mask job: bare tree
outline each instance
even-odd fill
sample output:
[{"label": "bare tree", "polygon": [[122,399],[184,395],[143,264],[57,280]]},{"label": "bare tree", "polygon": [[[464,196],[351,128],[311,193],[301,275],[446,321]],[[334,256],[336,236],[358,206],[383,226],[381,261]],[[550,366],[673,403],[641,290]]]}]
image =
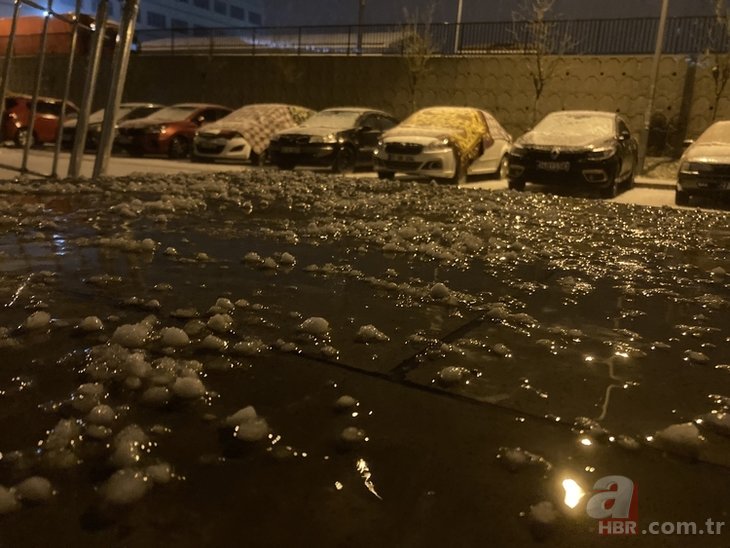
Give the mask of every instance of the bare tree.
[{"label": "bare tree", "polygon": [[716,25],[710,28],[710,33],[707,52],[712,58],[712,63],[711,72],[714,83],[713,107],[711,121],[716,120],[720,100],[730,79],[730,54],[727,50],[730,33],[730,19],[728,15],[726,0],[710,0],[714,5]]},{"label": "bare tree", "polygon": [[517,10],[512,14],[513,24],[513,33],[517,41],[523,44],[530,76],[533,84],[534,96],[532,112],[532,123],[536,122],[539,101],[547,85],[554,75],[559,62],[558,56],[566,52],[574,43],[570,36],[561,29],[555,21],[547,19],[554,6],[556,0],[522,0]]},{"label": "bare tree", "polygon": [[424,77],[430,72],[430,61],[437,50],[432,27],[435,3],[431,1],[422,16],[418,9],[410,13],[407,8],[404,8],[405,25],[400,49],[407,69],[407,81],[411,111],[416,111],[416,94],[419,86]]}]

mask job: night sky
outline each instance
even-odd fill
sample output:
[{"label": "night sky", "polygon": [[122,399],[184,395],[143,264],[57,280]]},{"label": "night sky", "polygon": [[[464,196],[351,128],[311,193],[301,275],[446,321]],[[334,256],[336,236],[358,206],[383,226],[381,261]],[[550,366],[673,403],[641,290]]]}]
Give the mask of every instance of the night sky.
[{"label": "night sky", "polygon": [[[267,25],[357,24],[359,0],[265,0]],[[634,17],[658,17],[662,0],[556,0],[554,11],[555,17],[585,19],[589,18]],[[417,10],[424,13],[431,0],[366,0],[364,23],[368,24],[404,22],[403,7],[412,13]],[[463,21],[488,21],[511,20],[512,14],[523,0],[463,0]],[[712,0],[670,0],[670,16],[699,15],[712,15]],[[455,21],[458,0],[435,0],[434,22]]]}]

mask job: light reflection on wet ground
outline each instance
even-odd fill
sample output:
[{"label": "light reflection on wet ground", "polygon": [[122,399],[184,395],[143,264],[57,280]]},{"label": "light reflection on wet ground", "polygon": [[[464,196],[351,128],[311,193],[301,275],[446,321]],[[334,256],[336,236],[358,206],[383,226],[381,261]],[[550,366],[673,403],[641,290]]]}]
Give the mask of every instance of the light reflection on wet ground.
[{"label": "light reflection on wet ground", "polygon": [[[728,311],[728,227],[724,213],[643,208],[534,194],[465,192],[433,185],[333,179],[312,174],[247,173],[239,176],[139,178],[28,188],[0,183],[0,300],[3,304],[0,429],[3,433],[0,484],[8,486],[32,473],[49,475],[67,504],[26,508],[0,518],[0,527],[17,540],[40,518],[68,539],[82,530],[87,544],[113,540],[151,546],[159,529],[191,547],[230,538],[239,523],[229,513],[239,504],[258,545],[274,545],[296,538],[292,532],[308,524],[327,545],[354,541],[368,531],[389,545],[418,546],[448,543],[454,528],[479,520],[484,527],[464,533],[465,546],[491,538],[521,546],[532,537],[519,512],[555,495],[553,485],[569,469],[589,489],[591,480],[610,473],[635,474],[647,485],[654,518],[665,519],[661,499],[677,499],[660,474],[693,475],[706,491],[691,494],[693,516],[720,518],[728,500],[721,488],[730,462],[728,435],[702,429],[706,440],[690,457],[722,466],[708,469],[676,459],[684,448],[671,446],[669,458],[645,444],[647,435],[730,406]],[[150,462],[171,463],[179,479],[156,488],[130,510],[109,512],[94,492],[113,472],[105,445],[82,438],[72,452],[84,461],[69,472],[34,456],[33,450],[60,418],[84,418],[64,402],[89,375],[87,349],[105,344],[118,326],[137,323],[153,313],[158,321],[142,348],[149,363],[166,356],[201,362],[206,397],[190,402],[175,399],[160,408],[142,404],[141,390],[157,381],[141,376],[139,390],[117,373],[101,380],[117,416],[111,430],[137,423],[155,438]],[[245,405],[253,405],[272,427],[272,436],[261,445],[240,443],[219,427],[222,419]],[[519,447],[541,454],[554,468],[512,475],[495,459],[500,447]],[[553,534],[562,545],[593,536],[588,519],[567,515]],[[218,298],[231,299],[232,328],[218,333],[205,325]],[[187,328],[192,344],[164,349],[159,334],[168,327]],[[338,439],[346,426],[362,428],[369,441],[353,449]],[[53,317],[47,329],[18,328],[32,312],[41,310]],[[330,329],[324,337],[301,329],[310,317],[324,317]],[[104,321],[104,331],[84,333],[74,326],[92,314]],[[337,413],[331,405],[343,393],[359,399],[357,409]],[[389,338],[384,342],[364,342],[357,331],[370,324]],[[646,446],[632,454],[610,440],[626,435]],[[204,348],[207,335],[219,337],[225,349]],[[146,514],[142,508],[163,508],[172,503],[177,511]],[[207,501],[178,513],[180,500]],[[464,368],[454,378],[442,373],[446,367]],[[299,502],[309,496],[313,504],[302,512]],[[581,435],[593,439],[590,447],[579,446]],[[509,526],[491,523],[499,515]],[[297,259],[284,265],[285,252]]]}]

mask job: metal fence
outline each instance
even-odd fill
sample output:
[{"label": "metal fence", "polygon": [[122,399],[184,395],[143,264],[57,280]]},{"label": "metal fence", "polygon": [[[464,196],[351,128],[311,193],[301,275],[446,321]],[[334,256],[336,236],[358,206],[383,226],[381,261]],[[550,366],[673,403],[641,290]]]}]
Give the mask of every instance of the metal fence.
[{"label": "metal fence", "polygon": [[[257,55],[264,54],[304,55],[401,55],[407,52],[414,35],[427,42],[433,55],[473,55],[523,53],[538,50],[546,54],[590,55],[618,54],[653,54],[659,22],[658,18],[625,18],[620,19],[560,20],[537,23],[533,21],[423,24],[415,25],[399,24],[379,25],[213,28],[139,30],[136,35],[136,50],[141,53],[195,53]],[[669,54],[702,53],[708,51],[729,51],[727,26],[713,17],[676,17],[668,19],[663,51]]]}]

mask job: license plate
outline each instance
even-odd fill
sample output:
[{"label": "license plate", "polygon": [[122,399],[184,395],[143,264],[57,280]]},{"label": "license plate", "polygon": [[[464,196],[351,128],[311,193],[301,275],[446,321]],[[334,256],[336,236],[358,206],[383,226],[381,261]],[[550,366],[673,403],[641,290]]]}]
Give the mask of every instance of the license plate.
[{"label": "license plate", "polygon": [[555,172],[564,171],[570,171],[570,162],[566,161],[537,161],[537,168],[542,170]]},{"label": "license plate", "polygon": [[699,189],[700,188],[707,188],[715,190],[723,190],[727,187],[726,183],[714,181],[698,181],[697,185]]},{"label": "license plate", "polygon": [[292,146],[282,146],[281,148],[281,152],[284,153],[296,154],[301,152],[301,151],[300,147]]},{"label": "license plate", "polygon": [[197,146],[199,147],[197,148],[204,150],[208,150],[216,148],[216,144],[212,142],[199,142]]},{"label": "license plate", "polygon": [[390,155],[389,156],[389,160],[393,161],[406,162],[411,162],[415,161],[413,156],[405,155],[398,155],[392,154]]}]

